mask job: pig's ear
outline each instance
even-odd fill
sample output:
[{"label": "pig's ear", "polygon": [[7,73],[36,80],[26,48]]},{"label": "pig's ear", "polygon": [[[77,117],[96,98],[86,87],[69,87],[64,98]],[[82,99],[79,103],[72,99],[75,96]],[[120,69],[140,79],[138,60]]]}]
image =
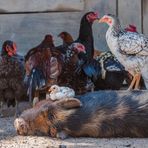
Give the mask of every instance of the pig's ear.
[{"label": "pig's ear", "polygon": [[59,101],[56,102],[57,105],[63,108],[67,109],[78,108],[82,106],[82,103],[80,102],[81,101],[75,98],[66,98],[64,99],[63,99]]}]

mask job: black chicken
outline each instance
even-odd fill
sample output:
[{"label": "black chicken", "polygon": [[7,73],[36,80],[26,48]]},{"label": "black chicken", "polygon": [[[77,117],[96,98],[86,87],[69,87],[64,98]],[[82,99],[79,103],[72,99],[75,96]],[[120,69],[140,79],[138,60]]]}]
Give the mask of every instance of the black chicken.
[{"label": "black chicken", "polygon": [[[80,27],[79,36],[77,40],[74,42],[79,42],[83,44],[85,46],[86,50],[86,54],[79,54],[79,60],[78,65],[77,72],[81,73],[84,72],[88,79],[87,80],[86,88],[93,90],[96,89],[120,89],[122,85],[123,81],[125,77],[125,72],[123,66],[109,54],[103,61],[103,63],[102,64],[100,60],[97,60],[93,58],[94,52],[94,44],[92,26],[93,22],[98,19],[98,14],[94,12],[87,12],[82,18]],[[102,74],[103,70],[103,68],[105,72],[106,70],[106,75]],[[107,69],[110,67],[114,67],[114,69]],[[106,57],[106,54],[100,58],[101,59],[104,57]]]},{"label": "black chicken", "polygon": [[24,58],[16,53],[16,43],[15,43],[12,41],[6,40],[3,44],[1,52],[0,67],[0,101],[1,103],[0,110],[1,117],[2,115],[3,104],[6,102],[8,107],[12,105],[12,106],[16,106],[16,110],[15,115],[18,115],[19,111],[18,110],[18,103],[22,98],[25,93],[25,89],[23,81],[24,73]]}]

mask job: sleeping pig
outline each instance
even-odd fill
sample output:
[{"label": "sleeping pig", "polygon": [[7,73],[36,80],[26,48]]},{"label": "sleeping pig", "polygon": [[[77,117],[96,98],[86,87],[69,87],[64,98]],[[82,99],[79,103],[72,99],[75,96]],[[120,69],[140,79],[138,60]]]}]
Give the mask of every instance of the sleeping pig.
[{"label": "sleeping pig", "polygon": [[[146,91],[99,91],[97,92],[92,92],[81,96],[77,96],[77,98],[67,98],[42,106],[38,112],[38,116],[42,117],[43,122],[38,126],[38,130],[45,127],[46,131],[42,130],[42,132],[48,133],[53,137],[58,137],[63,139],[68,136],[79,137],[98,137],[102,138],[111,137],[148,137],[148,92]],[[30,129],[31,124],[26,124],[28,125],[27,129]],[[21,119],[26,121],[24,116],[21,116]],[[34,125],[36,125],[38,121],[34,120]],[[29,134],[29,132],[23,132]],[[22,125],[24,126],[24,122]]]},{"label": "sleeping pig", "polygon": [[18,116],[20,117],[15,119],[14,124],[16,130],[19,135],[38,135],[43,134],[48,135],[49,127],[46,121],[48,121],[48,114],[42,110],[46,109],[46,105],[47,106],[53,101],[49,100],[44,100],[39,102],[33,107],[33,108],[25,110],[20,116]]}]

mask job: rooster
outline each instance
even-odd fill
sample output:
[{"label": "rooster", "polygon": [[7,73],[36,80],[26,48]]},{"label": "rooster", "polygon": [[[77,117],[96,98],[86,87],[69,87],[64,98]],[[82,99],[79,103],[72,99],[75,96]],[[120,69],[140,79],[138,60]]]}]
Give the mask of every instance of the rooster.
[{"label": "rooster", "polygon": [[34,48],[33,48],[26,54],[25,59],[25,64],[26,72],[25,83],[27,84],[29,99],[30,103],[32,102],[32,98],[37,97],[39,96],[38,91],[35,91],[38,89],[48,84],[56,84],[58,76],[60,75],[62,67],[61,56],[62,55],[54,50],[53,51],[54,45],[52,35],[48,34],[50,35],[46,35],[44,39],[41,43],[41,44]]},{"label": "rooster", "polygon": [[12,106],[16,108],[15,115],[16,116],[19,114],[18,103],[22,98],[25,93],[25,87],[23,82],[24,72],[24,59],[22,56],[18,55],[16,49],[17,49],[16,44],[15,42],[8,40],[3,43],[3,44],[1,52],[0,67],[0,105],[0,112],[1,116],[3,116],[2,113],[3,105],[6,101],[8,107],[12,105]]},{"label": "rooster", "polygon": [[147,67],[148,61],[148,38],[141,34],[133,32],[128,32],[122,28],[118,19],[118,18],[113,15],[109,14],[104,16],[98,21],[101,23],[106,23],[109,25],[109,29],[107,31],[106,36],[106,40],[109,47],[111,51],[124,66],[126,70],[130,72],[133,76],[133,80],[132,80],[131,84],[128,89],[131,90],[134,86],[135,84],[135,88],[133,89],[138,89],[141,76],[141,74],[143,78],[147,90],[148,88],[148,74],[147,76],[148,69],[148,65]]}]

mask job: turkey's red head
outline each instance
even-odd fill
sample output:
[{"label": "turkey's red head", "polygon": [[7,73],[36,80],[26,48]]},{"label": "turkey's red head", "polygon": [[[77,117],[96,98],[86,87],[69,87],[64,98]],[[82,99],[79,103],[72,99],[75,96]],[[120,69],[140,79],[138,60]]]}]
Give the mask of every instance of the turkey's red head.
[{"label": "turkey's red head", "polygon": [[95,22],[94,21],[98,19],[99,15],[99,13],[97,12],[89,12],[86,16],[87,21],[91,23]]},{"label": "turkey's red head", "polygon": [[2,47],[2,51],[1,55],[3,56],[4,55],[9,55],[10,57],[16,55],[17,49],[16,43],[12,41],[7,40],[7,41],[4,42]]}]

